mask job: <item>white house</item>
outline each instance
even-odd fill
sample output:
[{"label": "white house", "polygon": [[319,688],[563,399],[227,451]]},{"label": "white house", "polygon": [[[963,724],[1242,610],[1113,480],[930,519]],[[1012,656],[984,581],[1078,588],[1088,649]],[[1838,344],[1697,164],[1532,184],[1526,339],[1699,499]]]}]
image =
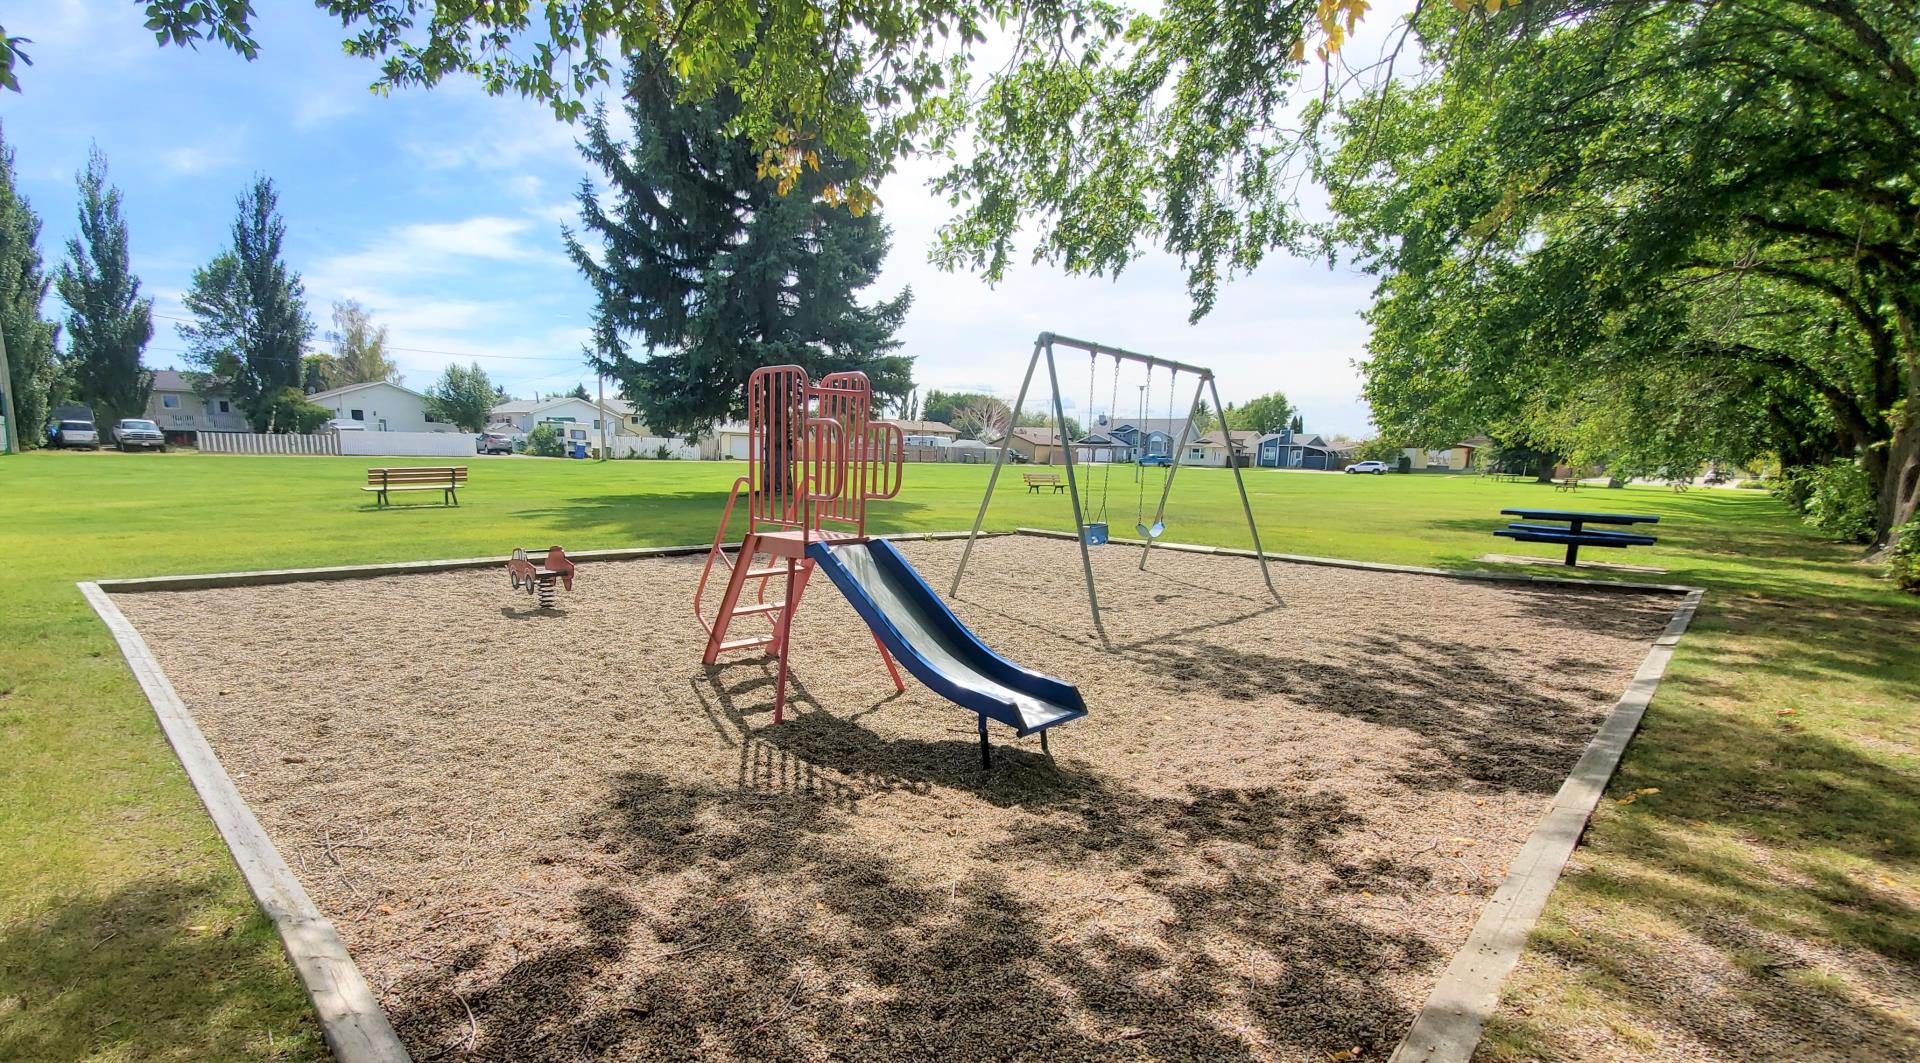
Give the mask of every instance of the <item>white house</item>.
[{"label": "white house", "polygon": [[341,422],[359,422],[369,431],[412,432],[460,432],[458,426],[435,420],[427,412],[425,395],[385,380],[354,384],[307,395],[308,401],[328,409],[333,420]]},{"label": "white house", "polygon": [[215,385],[209,387],[205,395],[196,392],[184,374],[175,370],[161,369],[155,371],[155,381],[144,415],[156,423],[164,433],[211,431],[251,431],[251,425],[222,387]]},{"label": "white house", "polygon": [[489,417],[492,422],[512,425],[520,433],[529,432],[542,422],[562,422],[588,431],[593,439],[598,440],[603,422],[609,422],[613,435],[645,436],[649,434],[631,406],[617,397],[607,399],[604,406],[571,395],[545,400],[511,400],[493,407]]},{"label": "white house", "polygon": [[1186,445],[1183,464],[1207,467],[1228,467],[1228,437],[1231,437],[1234,464],[1245,466],[1250,464],[1261,434],[1253,431],[1235,430],[1226,433],[1216,430]]}]

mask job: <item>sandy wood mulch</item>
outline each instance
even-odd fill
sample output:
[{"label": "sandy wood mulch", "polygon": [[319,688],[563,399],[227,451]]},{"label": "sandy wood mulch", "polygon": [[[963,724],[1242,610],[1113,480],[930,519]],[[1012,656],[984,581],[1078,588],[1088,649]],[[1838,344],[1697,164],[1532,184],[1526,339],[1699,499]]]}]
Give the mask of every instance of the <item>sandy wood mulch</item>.
[{"label": "sandy wood mulch", "polygon": [[[823,577],[810,590],[796,630],[796,712],[772,726],[770,665],[748,659],[706,670],[689,604],[698,558],[591,564],[556,612],[539,614],[494,571],[120,597],[271,835],[342,934],[417,1058],[902,1060],[1091,1059],[1326,1060],[1337,1052],[1382,1059],[1402,1034],[1505,868],[1674,607],[1670,596],[1558,590],[1294,565],[1273,567],[1284,605],[1267,598],[1251,560],[1158,552],[1144,575],[1131,547],[1096,552],[1114,651],[1093,642],[1073,543],[1016,536],[981,543],[956,610],[993,647],[1082,686],[1092,713],[1054,732],[1055,764],[996,725],[997,767],[980,772],[972,717],[914,685],[895,696],[859,619]],[[906,554],[943,589],[961,545],[915,542]]]}]

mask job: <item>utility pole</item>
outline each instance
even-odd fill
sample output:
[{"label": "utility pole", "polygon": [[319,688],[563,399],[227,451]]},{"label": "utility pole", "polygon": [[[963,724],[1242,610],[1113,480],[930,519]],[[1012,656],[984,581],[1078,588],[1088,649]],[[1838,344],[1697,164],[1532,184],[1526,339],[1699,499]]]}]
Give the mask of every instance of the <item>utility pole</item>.
[{"label": "utility pole", "polygon": [[0,440],[5,453],[16,454],[20,452],[17,419],[17,401],[13,393],[13,386],[3,333],[0,333],[0,417],[4,417],[5,427],[4,440]]},{"label": "utility pole", "polygon": [[610,457],[608,446],[609,412],[606,407],[604,389],[604,375],[596,374],[598,397],[598,402],[600,417],[597,419],[601,424],[600,460],[605,461]]}]

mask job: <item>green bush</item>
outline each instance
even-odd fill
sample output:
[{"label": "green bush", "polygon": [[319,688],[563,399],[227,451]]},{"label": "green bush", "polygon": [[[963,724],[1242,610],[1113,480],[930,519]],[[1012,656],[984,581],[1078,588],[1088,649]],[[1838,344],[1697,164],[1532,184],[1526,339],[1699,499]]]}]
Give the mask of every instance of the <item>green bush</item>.
[{"label": "green bush", "polygon": [[316,431],[331,419],[332,411],[308,400],[305,395],[296,389],[289,387],[281,390],[273,395],[266,407],[267,423],[274,433],[310,434]]},{"label": "green bush", "polygon": [[1412,462],[1411,458],[1403,453],[1399,457],[1396,466],[1396,471],[1400,473],[1410,473],[1412,470]]},{"label": "green bush", "polygon": [[543,423],[535,426],[526,436],[525,453],[537,456],[558,458],[564,456],[564,442],[558,429],[552,425]]},{"label": "green bush", "polygon": [[1804,521],[1837,539],[1865,543],[1872,537],[1875,515],[1873,489],[1865,470],[1855,461],[1840,461],[1803,470],[1794,478],[1805,482]]},{"label": "green bush", "polygon": [[1911,593],[1920,594],[1920,516],[1896,531],[1896,538],[1890,554],[1891,567],[1889,575],[1900,588]]}]

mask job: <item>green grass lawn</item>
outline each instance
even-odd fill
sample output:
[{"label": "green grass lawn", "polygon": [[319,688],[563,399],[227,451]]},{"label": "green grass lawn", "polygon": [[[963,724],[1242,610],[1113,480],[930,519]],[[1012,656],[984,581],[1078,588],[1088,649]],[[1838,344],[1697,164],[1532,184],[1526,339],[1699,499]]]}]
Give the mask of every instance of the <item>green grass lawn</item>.
[{"label": "green grass lawn", "polygon": [[[1676,937],[1733,973],[1712,987],[1722,1016],[1769,1008],[1776,995],[1832,1027],[1819,1051],[1859,1059],[1920,1040],[1910,992],[1919,958],[1920,726],[1920,599],[1899,595],[1854,561],[1855,548],[1821,542],[1763,493],[1640,488],[1561,495],[1544,486],[1439,476],[1341,476],[1247,471],[1267,550],[1460,568],[1491,552],[1555,552],[1491,538],[1502,505],[1603,507],[1661,514],[1660,545],[1628,554],[1710,592],[1611,794],[1659,788],[1629,804],[1605,802],[1518,975],[1482,1054],[1494,1058],[1578,1058],[1602,1043],[1656,1051],[1676,1031],[1732,1056],[1766,1056],[1764,1024],[1697,1023],[1699,986],[1676,997],[1667,957]],[[359,489],[368,459],[35,453],[0,462],[0,732],[0,1059],[139,1059],[318,1058],[326,1054],[298,989],[108,635],[73,587],[79,579],[486,555],[557,542],[571,549],[708,542],[738,464],[477,460],[459,509],[405,504],[378,512]],[[910,465],[902,498],[873,507],[876,531],[965,529],[987,479],[984,467]],[[1167,522],[1168,540],[1249,546],[1228,473],[1183,470]],[[1065,496],[1027,495],[1016,476],[1003,483],[988,526],[1071,527]],[[1131,534],[1139,494],[1128,469],[1090,484],[1118,535]]]}]

